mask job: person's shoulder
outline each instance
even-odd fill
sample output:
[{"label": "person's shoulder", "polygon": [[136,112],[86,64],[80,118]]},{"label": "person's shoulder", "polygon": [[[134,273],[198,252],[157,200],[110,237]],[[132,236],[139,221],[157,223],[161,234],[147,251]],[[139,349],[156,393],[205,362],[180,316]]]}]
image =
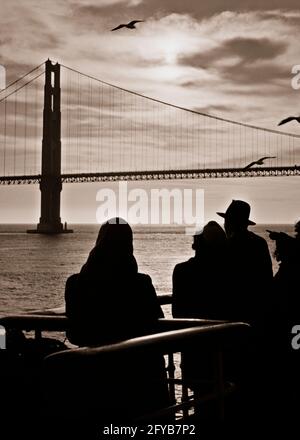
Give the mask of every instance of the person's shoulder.
[{"label": "person's shoulder", "polygon": [[78,273],[76,273],[71,275],[67,278],[66,282],[67,284],[71,284],[78,281],[79,277],[80,274]]},{"label": "person's shoulder", "polygon": [[182,271],[187,269],[191,267],[194,263],[194,257],[193,257],[188,260],[177,264],[175,266],[174,271]]},{"label": "person's shoulder", "polygon": [[267,242],[264,238],[257,234],[252,231],[248,231],[248,235],[250,240],[256,244],[260,246],[267,246]]},{"label": "person's shoulder", "polygon": [[152,282],[152,280],[150,276],[150,275],[138,272],[137,275],[136,274],[138,280],[142,282]]},{"label": "person's shoulder", "polygon": [[79,283],[80,274],[78,273],[77,273],[69,276],[66,281],[65,288],[66,292],[67,292],[74,289]]},{"label": "person's shoulder", "polygon": [[138,272],[136,275],[136,280],[138,285],[142,285],[146,287],[147,286],[153,286],[152,279],[150,275],[143,273]]}]

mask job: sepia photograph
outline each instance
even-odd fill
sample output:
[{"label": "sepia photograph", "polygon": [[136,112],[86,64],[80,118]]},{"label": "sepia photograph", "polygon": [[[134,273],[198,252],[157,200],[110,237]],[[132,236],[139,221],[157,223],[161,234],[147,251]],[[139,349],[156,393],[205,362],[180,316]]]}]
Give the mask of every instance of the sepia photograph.
[{"label": "sepia photograph", "polygon": [[280,435],[285,439],[294,438],[300,407],[300,48],[299,44],[300,12],[299,0],[22,0],[0,0],[0,317],[1,439],[74,440],[172,438],[198,440],[264,438]]}]

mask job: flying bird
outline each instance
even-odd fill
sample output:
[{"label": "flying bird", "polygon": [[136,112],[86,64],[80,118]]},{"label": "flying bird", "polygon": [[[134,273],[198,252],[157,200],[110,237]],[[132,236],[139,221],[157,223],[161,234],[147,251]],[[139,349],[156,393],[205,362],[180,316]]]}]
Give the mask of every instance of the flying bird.
[{"label": "flying bird", "polygon": [[256,161],[254,161],[249,164],[244,168],[243,169],[243,170],[247,170],[252,167],[252,166],[256,164],[257,165],[262,165],[264,164],[264,160],[268,159],[272,159],[277,157],[273,157],[267,156],[261,158]]},{"label": "flying bird", "polygon": [[125,27],[129,29],[136,29],[136,28],[135,24],[141,22],[145,21],[143,20],[135,20],[133,21],[132,21],[127,24],[121,24],[118,26],[112,29],[111,31],[114,31],[122,28]]},{"label": "flying bird", "polygon": [[300,122],[300,117],[297,117],[291,116],[289,117],[285,119],[284,119],[278,123],[278,126],[285,124],[293,120],[296,120],[299,124]]}]

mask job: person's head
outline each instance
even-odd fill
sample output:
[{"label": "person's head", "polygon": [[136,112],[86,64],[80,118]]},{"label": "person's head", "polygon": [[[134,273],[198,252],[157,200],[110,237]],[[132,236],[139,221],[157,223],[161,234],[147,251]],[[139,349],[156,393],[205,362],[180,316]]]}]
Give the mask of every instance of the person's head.
[{"label": "person's head", "polygon": [[90,276],[94,277],[103,276],[110,274],[112,270],[117,273],[125,273],[128,275],[137,272],[138,266],[133,254],[133,236],[132,229],[126,221],[117,217],[109,220],[105,223],[101,225],[95,245],[89,254],[87,261],[83,266],[80,273],[84,276]]},{"label": "person's head", "polygon": [[194,240],[192,246],[196,253],[196,255],[202,251],[212,251],[217,250],[221,247],[223,247],[226,241],[226,235],[223,229],[218,223],[214,221],[210,221],[204,226],[203,230],[199,233],[194,235]]},{"label": "person's head", "polygon": [[100,247],[103,251],[108,251],[111,253],[116,252],[129,255],[133,253],[133,235],[132,230],[129,224],[123,219],[119,217],[117,217],[109,220],[101,225],[97,239],[96,243],[96,247]]},{"label": "person's head", "polygon": [[255,225],[256,223],[249,219],[250,213],[250,205],[246,202],[239,200],[232,200],[231,204],[230,204],[225,213],[217,212],[218,215],[224,218],[224,226],[227,236],[229,236],[237,232],[243,231],[247,229],[249,225]]}]

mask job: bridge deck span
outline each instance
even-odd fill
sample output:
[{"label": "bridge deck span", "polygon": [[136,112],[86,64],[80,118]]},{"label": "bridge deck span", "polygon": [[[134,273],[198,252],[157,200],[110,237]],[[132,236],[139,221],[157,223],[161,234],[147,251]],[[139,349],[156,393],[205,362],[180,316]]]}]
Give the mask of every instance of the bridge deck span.
[{"label": "bridge deck span", "polygon": [[[238,168],[210,169],[204,169],[198,170],[194,169],[186,170],[152,170],[123,172],[109,172],[66,174],[61,175],[62,183],[75,183],[128,180],[129,181],[154,180],[198,179],[207,178],[226,178],[249,177],[265,177],[288,176],[300,176],[300,166],[296,166],[278,167],[262,167],[245,170]],[[21,184],[35,184],[39,183],[41,179],[41,175],[22,175],[18,176],[0,176],[0,185]]]}]

